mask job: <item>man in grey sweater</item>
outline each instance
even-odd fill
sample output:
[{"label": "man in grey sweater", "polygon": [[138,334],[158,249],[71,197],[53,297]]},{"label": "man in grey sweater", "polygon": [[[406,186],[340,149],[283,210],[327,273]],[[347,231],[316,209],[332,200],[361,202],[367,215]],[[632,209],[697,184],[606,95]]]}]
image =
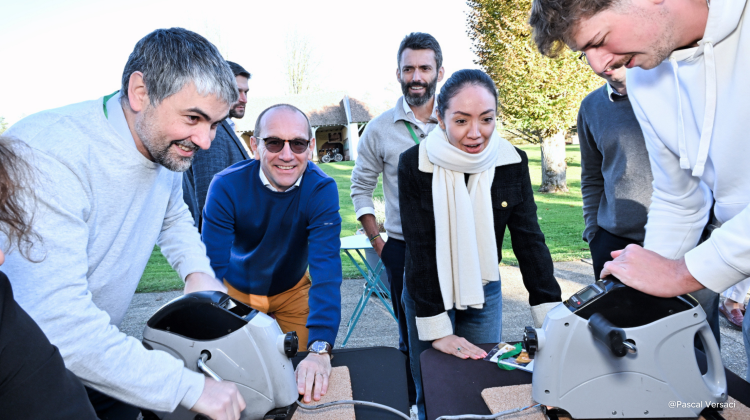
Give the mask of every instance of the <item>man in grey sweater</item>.
[{"label": "man in grey sweater", "polygon": [[67,367],[83,381],[99,418],[136,419],[141,408],[171,412],[179,405],[215,419],[237,419],[245,404],[234,383],[218,382],[185,368],[183,362],[164,352],[146,350],[139,341],[118,330],[156,243],[185,283],[185,293],[203,290],[227,290],[214,276],[206,252],[182,196],[182,172],[189,168],[196,149],[208,149],[217,127],[239,96],[233,74],[217,49],[202,36],[180,28],[156,30],[138,42],[123,71],[121,90],[105,97],[35,114],[18,122],[6,132],[29,146],[32,165],[39,170],[34,188],[36,203],[33,226],[41,238],[33,263],[15,253],[8,256],[6,266],[18,303],[37,322],[52,343],[58,347]]},{"label": "man in grey sweater", "polygon": [[641,129],[627,97],[626,80],[626,68],[622,66],[616,69],[609,69],[598,75],[608,81],[603,86],[589,94],[582,102],[578,116],[578,132],[581,155],[581,185],[585,226],[582,239],[589,243],[594,267],[594,275],[597,280],[605,262],[612,260],[610,252],[624,248],[631,243],[642,244],[645,236],[645,226],[652,193],[651,183],[653,179],[647,150]]},{"label": "man in grey sweater", "polygon": [[[608,68],[598,75],[607,81],[605,85],[590,93],[582,102],[578,116],[578,132],[581,155],[581,188],[583,199],[583,214],[585,222],[583,240],[588,242],[592,257],[595,280],[599,278],[605,262],[613,260],[610,252],[623,249],[630,244],[643,245],[648,209],[651,202],[653,180],[650,162],[642,131],[627,96],[626,79],[626,67],[622,66],[614,69]],[[718,295],[707,288],[691,294],[702,304],[718,344],[720,339],[718,317]]]},{"label": "man in grey sweater", "polygon": [[[397,177],[399,158],[402,153],[416,144],[437,126],[435,95],[437,84],[443,79],[442,52],[437,40],[427,33],[411,33],[402,40],[397,55],[397,78],[402,88],[403,96],[399,98],[394,108],[383,113],[368,124],[358,145],[358,156],[351,177],[351,194],[356,214],[373,246],[383,262],[390,282],[393,309],[399,324],[399,348],[407,357],[408,368],[407,325],[401,307],[401,296],[403,285],[405,250],[399,210],[398,181]],[[380,236],[374,213],[373,194],[378,182],[378,175],[383,173],[383,186],[386,210],[385,230],[388,236],[387,242]],[[415,404],[416,394],[412,379],[409,375],[408,384],[411,404]]]}]

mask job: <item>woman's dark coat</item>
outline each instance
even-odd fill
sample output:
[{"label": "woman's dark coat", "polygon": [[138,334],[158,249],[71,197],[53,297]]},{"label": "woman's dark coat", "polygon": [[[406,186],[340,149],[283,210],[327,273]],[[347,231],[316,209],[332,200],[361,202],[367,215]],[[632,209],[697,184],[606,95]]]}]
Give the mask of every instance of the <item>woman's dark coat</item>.
[{"label": "woman's dark coat", "polygon": [[[553,263],[539,226],[529,173],[527,156],[523,151],[516,149],[521,158],[521,163],[497,166],[491,189],[495,231],[498,254],[498,264],[502,259],[502,246],[505,229],[509,228],[513,249],[519,264],[525,286],[529,293],[529,304],[533,306],[545,303],[561,301],[561,290],[553,274]],[[437,273],[435,226],[432,191],[432,173],[419,171],[419,146],[415,146],[401,154],[398,170],[398,176],[400,211],[406,248],[405,285],[416,306],[416,315],[421,318],[436,316],[445,311]]]}]

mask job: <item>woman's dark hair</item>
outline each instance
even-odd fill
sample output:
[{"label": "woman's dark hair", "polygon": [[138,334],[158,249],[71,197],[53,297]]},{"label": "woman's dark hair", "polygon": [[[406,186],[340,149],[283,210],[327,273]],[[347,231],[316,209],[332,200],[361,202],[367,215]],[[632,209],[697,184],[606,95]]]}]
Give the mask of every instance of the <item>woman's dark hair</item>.
[{"label": "woman's dark hair", "polygon": [[483,87],[489,91],[494,97],[497,105],[498,95],[497,90],[494,82],[487,74],[480,70],[472,69],[465,69],[454,72],[448,80],[444,84],[441,89],[437,99],[438,107],[438,113],[443,120],[450,101],[461,89],[468,85],[474,85]]},{"label": "woman's dark hair", "polygon": [[0,136],[0,233],[4,234],[8,239],[9,253],[16,246],[24,257],[31,260],[30,253],[35,241],[42,240],[32,229],[33,212],[32,211],[33,195],[30,191],[34,172],[32,167],[21,155],[21,149],[28,146],[23,143],[5,136]]}]

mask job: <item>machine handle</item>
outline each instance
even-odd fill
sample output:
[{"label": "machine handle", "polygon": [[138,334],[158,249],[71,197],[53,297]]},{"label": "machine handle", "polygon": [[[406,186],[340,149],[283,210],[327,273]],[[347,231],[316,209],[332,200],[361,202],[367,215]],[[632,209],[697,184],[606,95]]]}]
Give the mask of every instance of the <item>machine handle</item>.
[{"label": "machine handle", "polygon": [[208,359],[208,354],[204,352],[200,356],[197,361],[197,366],[202,372],[218,382],[222,382],[222,378],[206,365],[205,361]]},{"label": "machine handle", "polygon": [[[202,372],[218,382],[222,382],[222,378],[211,369],[205,363],[208,358],[208,353],[203,352],[197,360],[197,366]],[[210,418],[202,414],[197,414],[194,418],[194,420],[210,420]]]},{"label": "machine handle", "polygon": [[524,331],[523,342],[523,347],[525,348],[530,359],[534,359],[535,355],[539,348],[539,343],[537,333],[535,329],[530,326],[526,326]]},{"label": "machine handle", "polygon": [[724,398],[726,396],[724,391],[727,387],[726,376],[724,370],[720,350],[713,334],[708,324],[705,323],[698,331],[706,354],[707,364],[707,372],[702,378],[709,391],[716,397]]},{"label": "machine handle", "polygon": [[628,352],[629,346],[624,345],[627,338],[624,330],[617,327],[606,319],[603,315],[596,313],[589,318],[589,322],[588,324],[593,336],[608,347],[616,357],[624,357]]}]

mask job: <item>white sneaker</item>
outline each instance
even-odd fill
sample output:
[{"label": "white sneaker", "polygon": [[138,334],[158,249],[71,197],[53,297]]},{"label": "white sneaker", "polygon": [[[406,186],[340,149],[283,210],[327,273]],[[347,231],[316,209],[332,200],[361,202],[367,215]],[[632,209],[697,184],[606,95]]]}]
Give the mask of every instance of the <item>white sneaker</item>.
[{"label": "white sneaker", "polygon": [[410,416],[411,420],[418,420],[418,410],[416,405],[412,405],[410,409]]}]

